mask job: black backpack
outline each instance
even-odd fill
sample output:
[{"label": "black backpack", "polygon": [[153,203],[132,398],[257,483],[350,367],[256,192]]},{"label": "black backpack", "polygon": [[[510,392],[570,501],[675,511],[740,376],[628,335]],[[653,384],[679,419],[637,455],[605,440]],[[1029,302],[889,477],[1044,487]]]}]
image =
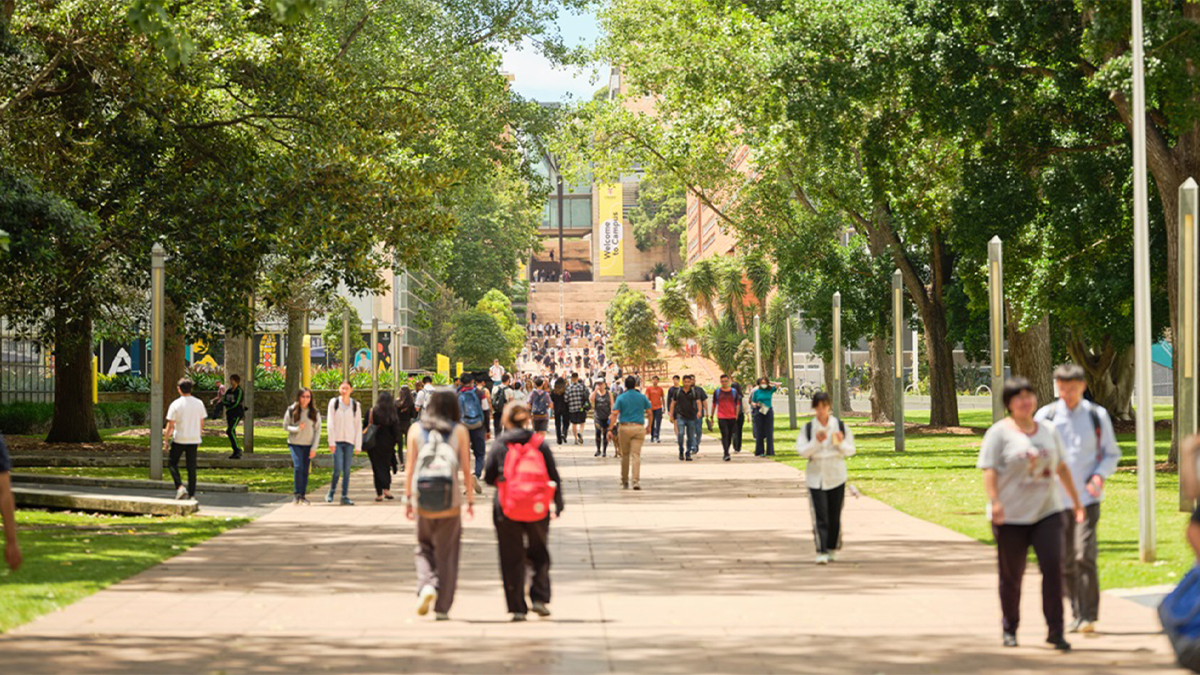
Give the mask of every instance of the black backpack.
[{"label": "black backpack", "polygon": [[493,394],[493,412],[502,412],[507,402],[507,396],[508,386],[501,384]]},{"label": "black backpack", "polygon": [[[805,435],[808,440],[812,441],[812,433],[813,421],[811,420],[805,424]],[[845,437],[846,434],[846,427],[843,421],[838,417],[837,419],[839,430]]]}]

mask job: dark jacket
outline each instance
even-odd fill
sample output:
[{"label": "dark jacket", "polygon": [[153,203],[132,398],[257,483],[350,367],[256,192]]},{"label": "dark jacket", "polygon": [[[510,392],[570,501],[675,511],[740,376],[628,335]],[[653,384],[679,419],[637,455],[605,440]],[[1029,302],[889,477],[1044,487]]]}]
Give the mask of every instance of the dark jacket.
[{"label": "dark jacket", "polygon": [[[501,480],[509,443],[526,444],[535,433],[529,429],[514,429],[504,431],[499,437],[493,440],[485,460],[484,481],[489,485],[495,486]],[[540,446],[545,462],[549,478],[557,484],[554,500],[557,514],[561,514],[564,507],[562,489],[562,483],[558,473],[555,461],[549,445],[545,440],[543,435],[543,440]],[[496,513],[501,513],[498,491],[494,498],[494,509]]]}]

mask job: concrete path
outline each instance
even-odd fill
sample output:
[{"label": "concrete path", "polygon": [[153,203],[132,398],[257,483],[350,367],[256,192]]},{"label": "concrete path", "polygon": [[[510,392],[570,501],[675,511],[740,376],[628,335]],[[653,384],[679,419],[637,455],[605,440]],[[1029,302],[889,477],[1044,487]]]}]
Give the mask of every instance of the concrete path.
[{"label": "concrete path", "polygon": [[1177,672],[1151,609],[1114,597],[1104,597],[1100,635],[1073,638],[1077,651],[1059,655],[1045,646],[1036,570],[1028,575],[1020,649],[1001,649],[993,549],[862,497],[847,504],[845,556],[830,567],[815,567],[802,474],[781,464],[742,455],[724,464],[711,440],[697,463],[680,463],[672,445],[647,446],[641,492],[619,490],[616,459],[594,459],[589,448],[566,447],[559,451],[568,509],[553,525],[553,618],[509,624],[498,575],[494,536],[486,503],[465,528],[461,579],[450,623],[414,616],[413,531],[396,502],[371,502],[369,471],[354,475],[355,508],[315,504],[282,508],[83,601],[0,638],[4,673],[307,673],[311,672],[440,673],[1020,673],[1048,671],[1083,674]]}]

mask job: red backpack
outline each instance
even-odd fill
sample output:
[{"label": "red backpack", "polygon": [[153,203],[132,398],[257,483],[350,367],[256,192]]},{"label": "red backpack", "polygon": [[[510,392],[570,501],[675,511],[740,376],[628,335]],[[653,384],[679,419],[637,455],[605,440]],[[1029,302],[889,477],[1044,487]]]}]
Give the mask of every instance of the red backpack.
[{"label": "red backpack", "polygon": [[508,519],[520,522],[538,522],[548,517],[556,486],[550,479],[543,454],[540,449],[543,438],[543,434],[534,434],[526,444],[508,444],[503,473],[504,479],[499,484],[498,496],[502,511]]}]

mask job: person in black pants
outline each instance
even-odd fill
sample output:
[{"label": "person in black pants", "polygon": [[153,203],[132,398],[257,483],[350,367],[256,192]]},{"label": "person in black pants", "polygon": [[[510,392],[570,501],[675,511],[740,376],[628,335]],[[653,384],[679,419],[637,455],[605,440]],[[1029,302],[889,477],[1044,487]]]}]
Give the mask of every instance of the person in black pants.
[{"label": "person in black pants", "polygon": [[[548,549],[548,537],[551,514],[547,513],[544,519],[533,522],[523,522],[510,519],[504,514],[497,489],[493,507],[493,521],[496,529],[501,571],[508,611],[513,615],[513,621],[524,621],[530,608],[526,603],[525,588],[527,571],[533,572],[529,593],[533,612],[544,617],[550,615],[551,584],[549,574],[551,561]],[[505,430],[492,444],[487,457],[484,478],[488,485],[496,486],[504,481],[505,462],[510,445],[519,446],[529,444],[536,433],[527,428],[531,421],[530,409],[523,401],[513,401],[506,406],[503,422]],[[543,456],[548,477],[555,487],[554,500],[554,517],[561,515],[563,508],[561,481],[548,443],[543,438],[536,446]]]},{"label": "person in black pants", "polygon": [[237,441],[236,429],[245,415],[244,400],[244,391],[240,388],[241,380],[239,374],[232,374],[229,378],[232,387],[227,390],[221,401],[221,405],[225,411],[227,424],[226,433],[230,443],[232,452],[228,459],[240,459],[243,455]]},{"label": "person in black pants", "polygon": [[377,427],[374,444],[366,450],[372,466],[375,490],[377,494],[375,501],[392,500],[393,496],[390,491],[392,474],[398,471],[397,444],[403,435],[400,426],[398,410],[391,393],[385,391],[380,393],[376,404],[370,411],[368,417],[368,426],[373,424]]},{"label": "person in black pants", "polygon": [[403,470],[405,463],[405,449],[407,445],[407,436],[413,422],[419,416],[415,404],[415,398],[408,384],[401,386],[396,402],[400,433],[397,447],[399,459],[399,467]]},{"label": "person in black pants", "polygon": [[555,380],[551,394],[555,424],[557,445],[567,444],[570,427],[569,408],[566,395],[567,382],[565,378],[560,377]]},{"label": "person in black pants", "polygon": [[737,393],[739,400],[737,407],[738,414],[736,418],[732,440],[732,445],[735,453],[740,453],[743,445],[743,434],[746,418],[744,396],[746,391],[739,382],[734,381],[732,387]]}]

